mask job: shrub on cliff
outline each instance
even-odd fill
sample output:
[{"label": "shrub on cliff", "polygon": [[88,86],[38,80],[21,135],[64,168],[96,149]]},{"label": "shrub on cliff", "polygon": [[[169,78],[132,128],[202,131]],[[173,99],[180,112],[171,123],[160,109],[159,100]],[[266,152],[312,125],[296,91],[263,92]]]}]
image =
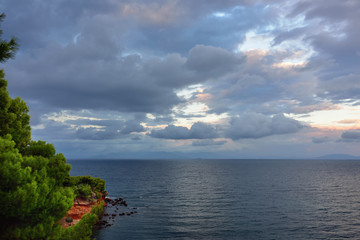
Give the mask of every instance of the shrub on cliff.
[{"label": "shrub on cliff", "polygon": [[92,193],[91,186],[86,184],[81,184],[77,185],[73,187],[75,196],[78,197],[85,198],[83,199],[88,199],[89,197]]},{"label": "shrub on cliff", "polygon": [[52,235],[50,235],[50,239],[80,239],[85,240],[90,239],[90,238],[92,234],[92,229],[94,225],[98,220],[98,216],[97,215],[92,213],[87,213],[89,214],[84,215],[80,221],[76,225],[69,227],[65,229],[65,228],[60,229],[60,230]]},{"label": "shrub on cliff", "polygon": [[104,180],[100,178],[96,178],[89,176],[72,176],[67,179],[66,180],[64,184],[66,186],[77,186],[86,185],[90,186],[92,191],[97,192],[104,192],[105,190],[105,182]]}]

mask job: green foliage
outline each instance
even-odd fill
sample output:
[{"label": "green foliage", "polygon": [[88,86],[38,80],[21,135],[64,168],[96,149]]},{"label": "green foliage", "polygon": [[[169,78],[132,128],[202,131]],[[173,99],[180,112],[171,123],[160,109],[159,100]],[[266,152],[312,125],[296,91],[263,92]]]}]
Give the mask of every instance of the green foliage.
[{"label": "green foliage", "polygon": [[[2,30],[0,28],[0,62],[5,62],[7,59],[12,58],[14,57],[16,52],[18,48],[18,44],[16,39],[13,36],[10,41],[8,41],[1,39],[2,34]],[[5,17],[5,14],[3,13],[1,14],[0,15],[0,23],[2,22]]]},{"label": "green foliage", "polygon": [[[31,134],[29,110],[25,102],[18,97],[14,99],[10,98],[7,88],[4,71],[0,68],[0,204],[1,208],[0,215],[0,239],[90,239],[93,225],[98,221],[98,216],[103,210],[103,205],[96,206],[90,214],[85,215],[75,226],[66,229],[56,223],[63,217],[72,206],[75,195],[74,193],[87,197],[94,191],[103,192],[105,188],[105,182],[99,178],[93,178],[89,176],[79,177],[70,177],[69,173],[71,168],[63,154],[56,154],[54,146],[43,141],[31,141]],[[0,62],[5,62],[8,58],[13,58],[18,46],[15,37],[8,41],[1,39],[2,33],[0,28]],[[0,13],[0,24],[6,15]]]},{"label": "green foliage", "polygon": [[92,229],[94,225],[98,220],[98,216],[97,215],[92,213],[87,213],[89,214],[84,215],[80,221],[75,225],[67,228],[66,229],[64,228],[50,236],[50,239],[75,240],[80,239],[85,240],[90,239],[90,238],[92,234]]},{"label": "green foliage", "polygon": [[61,226],[55,224],[50,220],[45,222],[32,225],[28,225],[17,227],[11,229],[11,236],[9,231],[4,234],[0,238],[3,239],[48,239],[49,234],[53,235],[58,232],[61,231]]},{"label": "green foliage", "polygon": [[87,184],[80,184],[75,186],[74,187],[74,192],[77,197],[81,197],[87,199],[88,199],[92,192],[91,190],[91,186]]},{"label": "green foliage", "polygon": [[14,99],[12,99],[11,104],[8,110],[9,129],[8,128],[10,134],[12,135],[13,139],[15,142],[18,149],[19,149],[21,153],[26,146],[27,146],[31,139],[31,135],[30,118],[29,113],[28,115],[29,110],[25,102],[18,97]]},{"label": "green foliage", "polygon": [[[41,156],[22,156],[15,147],[15,143],[11,140],[11,136],[9,134],[4,138],[0,137],[0,179],[2,184],[0,186],[0,206],[2,206],[2,211],[0,211],[0,222],[1,236],[8,239],[17,238],[27,239],[28,238],[42,238],[50,231],[51,233],[54,223],[64,216],[68,210],[72,207],[74,196],[72,188],[60,186],[55,178],[49,174],[49,164],[50,160]],[[21,238],[17,235],[21,231]],[[48,230],[40,231],[43,228]]]},{"label": "green foliage", "polygon": [[96,198],[99,199],[102,197],[102,194],[98,192],[96,192]]},{"label": "green foliage", "polygon": [[[5,75],[2,69],[0,71],[0,136],[3,137],[8,134],[12,134],[12,138],[20,152],[27,146],[30,141],[31,137],[30,118],[29,113],[28,115],[29,110],[25,102],[18,97],[14,99],[11,99],[8,93],[7,88],[7,81],[4,79]],[[15,38],[12,38],[9,42],[1,38],[2,34],[2,30],[0,28],[0,62],[5,62],[6,60],[15,56],[15,53],[18,48],[18,45]],[[0,24],[6,16],[3,12],[0,16]]]},{"label": "green foliage", "polygon": [[104,180],[100,178],[96,178],[89,176],[71,176],[65,183],[66,186],[75,186],[83,184],[87,184],[87,185],[91,186],[92,191],[97,192],[104,192],[105,190],[105,182]]},{"label": "green foliage", "polygon": [[7,82],[4,78],[5,75],[2,69],[0,71],[0,136],[4,136],[10,134],[12,138],[20,152],[23,152],[25,148],[29,143],[31,139],[31,132],[29,110],[25,102],[18,97],[14,99],[10,99],[7,89]]},{"label": "green foliage", "polygon": [[91,213],[97,215],[97,216],[101,216],[104,212],[104,202],[101,202],[101,203],[97,205],[93,205],[92,210],[91,208]]},{"label": "green foliage", "polygon": [[97,199],[100,199],[101,195],[100,192],[104,193],[105,191],[105,181],[99,178],[95,178],[90,176],[70,176],[64,181],[64,186],[68,186],[73,188],[76,197],[80,197],[86,199],[90,197],[93,192],[96,194]]},{"label": "green foliage", "polygon": [[57,154],[53,157],[51,157],[49,162],[48,171],[49,176],[50,176],[55,179],[58,185],[63,186],[66,179],[68,179],[70,176],[69,171],[70,173],[71,167],[72,166],[66,163],[66,159],[63,154],[59,153],[60,154]]},{"label": "green foliage", "polygon": [[48,144],[44,141],[30,141],[29,145],[28,145],[24,151],[23,155],[28,155],[41,156],[45,157],[50,158],[54,156],[56,152],[54,147],[52,144]]},{"label": "green foliage", "polygon": [[89,176],[79,177],[69,177],[68,173],[70,169],[67,166],[65,159],[61,153],[50,158],[39,155],[29,156],[22,156],[15,147],[15,142],[11,140],[11,136],[9,135],[0,138],[0,180],[2,184],[0,186],[0,204],[2,207],[0,214],[0,239],[90,239],[93,226],[103,212],[103,204],[94,206],[91,213],[84,216],[81,221],[74,226],[65,229],[55,223],[63,217],[73,204],[74,195],[72,187],[64,187],[59,183],[60,179],[72,179],[80,194],[87,196],[91,194],[91,187],[103,189],[104,181],[98,178],[93,178]]},{"label": "green foliage", "polygon": [[23,155],[28,156],[39,156],[49,159],[48,164],[47,162],[48,168],[48,175],[55,179],[58,185],[63,185],[64,181],[70,177],[69,172],[71,170],[71,166],[66,163],[66,159],[62,153],[55,155],[56,151],[53,145],[45,142],[46,141],[31,141],[28,146],[24,150]]},{"label": "green foliage", "polygon": [[8,127],[9,121],[7,118],[8,112],[9,107],[10,109],[11,101],[12,101],[7,90],[7,81],[4,79],[5,75],[2,69],[0,69],[0,136],[5,136],[8,132]]},{"label": "green foliage", "polygon": [[104,210],[104,203],[100,203],[102,204],[94,205],[92,208],[91,213],[84,215],[81,219],[76,225],[65,228],[55,229],[58,231],[53,231],[51,235],[50,234],[49,239],[64,240],[75,240],[80,239],[84,240],[91,239],[92,231],[94,224],[99,221],[99,216],[103,214]]}]

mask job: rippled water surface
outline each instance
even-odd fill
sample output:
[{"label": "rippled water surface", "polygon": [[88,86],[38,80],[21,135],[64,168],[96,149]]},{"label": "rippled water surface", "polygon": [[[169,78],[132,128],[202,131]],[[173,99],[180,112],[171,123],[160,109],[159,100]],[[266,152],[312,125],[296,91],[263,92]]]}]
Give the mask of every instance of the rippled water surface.
[{"label": "rippled water surface", "polygon": [[111,198],[123,197],[131,208],[137,208],[137,214],[115,218],[112,226],[96,232],[95,236],[97,240],[110,239],[305,239],[360,239],[360,161],[310,160],[143,160],[78,160],[69,162],[72,166],[71,175],[90,175],[103,178],[106,182],[106,188]]}]

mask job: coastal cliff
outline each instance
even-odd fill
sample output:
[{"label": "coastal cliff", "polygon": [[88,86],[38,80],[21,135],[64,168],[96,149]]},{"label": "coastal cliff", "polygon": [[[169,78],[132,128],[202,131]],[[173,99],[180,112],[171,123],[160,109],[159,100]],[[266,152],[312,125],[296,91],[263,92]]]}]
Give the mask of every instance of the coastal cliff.
[{"label": "coastal cliff", "polygon": [[76,225],[81,219],[84,215],[91,213],[92,209],[95,208],[101,208],[98,216],[100,219],[103,211],[103,207],[108,206],[105,202],[105,198],[106,194],[101,194],[101,198],[99,199],[95,198],[91,199],[86,199],[79,197],[75,198],[73,204],[72,208],[68,211],[66,216],[62,218],[59,222],[63,227],[67,228],[67,227]]}]

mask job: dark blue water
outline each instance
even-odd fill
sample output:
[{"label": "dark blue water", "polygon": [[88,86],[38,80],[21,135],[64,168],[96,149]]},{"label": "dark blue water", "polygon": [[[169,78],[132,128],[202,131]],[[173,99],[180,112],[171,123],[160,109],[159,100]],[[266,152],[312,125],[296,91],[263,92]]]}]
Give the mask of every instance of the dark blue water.
[{"label": "dark blue water", "polygon": [[130,208],[137,208],[137,214],[115,218],[112,226],[96,232],[95,236],[98,240],[107,239],[301,239],[360,239],[360,161],[310,160],[163,160],[81,161],[68,161],[72,166],[71,175],[90,175],[103,178],[106,182],[106,188],[111,198],[124,197]]}]

